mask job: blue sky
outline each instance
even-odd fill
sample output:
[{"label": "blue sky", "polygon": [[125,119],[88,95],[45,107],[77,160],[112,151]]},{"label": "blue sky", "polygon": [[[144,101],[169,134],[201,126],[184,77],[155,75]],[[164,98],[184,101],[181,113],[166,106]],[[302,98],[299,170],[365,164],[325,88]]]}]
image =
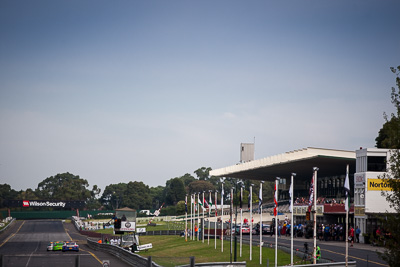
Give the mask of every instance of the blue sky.
[{"label": "blue sky", "polygon": [[96,184],[102,188],[111,183],[141,181],[150,186],[165,185],[166,180],[190,173],[203,166],[215,169],[239,163],[239,143],[256,141],[256,159],[310,146],[337,149],[354,150],[360,147],[373,147],[378,132],[384,122],[382,114],[394,111],[390,101],[391,87],[395,85],[395,76],[390,72],[389,67],[400,65],[399,1],[391,1],[106,1],[4,1],[0,1],[0,181],[17,190],[36,187],[39,182],[58,173],[69,172],[88,180],[90,186]]}]

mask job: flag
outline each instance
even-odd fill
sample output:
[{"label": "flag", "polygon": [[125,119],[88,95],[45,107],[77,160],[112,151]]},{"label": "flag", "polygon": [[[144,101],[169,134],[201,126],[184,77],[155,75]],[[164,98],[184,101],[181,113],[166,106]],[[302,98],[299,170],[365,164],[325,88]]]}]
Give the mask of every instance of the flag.
[{"label": "flag", "polygon": [[212,207],[212,194],[210,191],[209,196],[209,203],[211,209]]},{"label": "flag", "polygon": [[311,211],[314,200],[314,174],[313,174],[309,190],[309,199],[308,212],[312,212]]},{"label": "flag", "polygon": [[276,193],[278,192],[277,189],[276,183],[275,182],[275,186],[274,191],[275,189],[274,196],[274,205],[275,203],[274,210],[274,216],[277,216],[277,209],[278,205],[277,198],[278,194]]},{"label": "flag", "polygon": [[262,203],[262,186],[260,186],[259,195],[259,213],[263,212],[261,211]]},{"label": "flag", "polygon": [[350,202],[349,200],[350,196],[350,192],[349,175],[347,171],[346,170],[346,175],[345,182],[344,186],[346,199],[345,204],[345,210],[348,211],[349,211]]},{"label": "flag", "polygon": [[248,199],[248,209],[250,209],[251,201],[251,197],[249,192]]},{"label": "flag", "polygon": [[[204,209],[203,203],[199,198],[200,194],[198,194],[198,203],[201,207],[204,211]],[[199,208],[200,208],[200,207],[199,206]]]},{"label": "flag", "polygon": [[293,192],[293,183],[291,183],[289,190],[290,199],[289,210],[291,212],[293,212],[293,208],[291,202],[292,204]]},{"label": "flag", "polygon": [[188,212],[187,203],[187,196],[185,199],[185,212],[187,213]]},{"label": "flag", "polygon": [[209,208],[209,205],[206,199],[203,197],[204,208]]}]

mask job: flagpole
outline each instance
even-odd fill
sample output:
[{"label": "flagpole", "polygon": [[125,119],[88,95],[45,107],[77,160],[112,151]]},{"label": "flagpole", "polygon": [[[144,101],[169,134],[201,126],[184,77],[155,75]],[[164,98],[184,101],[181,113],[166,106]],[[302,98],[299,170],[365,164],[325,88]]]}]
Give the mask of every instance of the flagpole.
[{"label": "flagpole", "polygon": [[204,215],[205,203],[204,199],[205,201],[204,196],[204,192],[203,190],[202,197],[202,203],[203,201],[202,210],[202,228],[203,228],[201,232],[202,234],[202,243],[204,243],[204,231],[205,233],[204,225],[205,227],[204,218],[205,218]]},{"label": "flagpole", "polygon": [[188,231],[187,226],[187,194],[185,197],[185,240],[187,243],[187,235]]},{"label": "flagpole", "polygon": [[197,236],[197,241],[200,241],[200,232],[199,234],[200,226],[200,203],[199,199],[200,195],[200,192],[198,192],[197,207],[198,207],[197,212],[198,213],[197,220],[197,225],[198,229]]},{"label": "flagpole", "polygon": [[252,215],[252,184],[250,187],[250,262],[252,259],[252,230],[253,226]]},{"label": "flagpole", "polygon": [[292,267],[294,263],[293,260],[293,250],[294,246],[293,241],[293,233],[294,227],[293,214],[293,210],[294,200],[293,202],[294,196],[294,176],[296,176],[296,173],[292,173],[291,178],[290,196],[291,200],[290,204],[291,210],[290,208],[291,216],[291,221],[290,225],[291,225],[290,229],[291,233],[291,265]]},{"label": "flagpole", "polygon": [[193,240],[193,232],[194,234],[193,229],[193,194],[191,194],[191,204],[190,202],[191,208],[191,223],[190,227],[191,231],[190,239]]},{"label": "flagpole", "polygon": [[217,189],[215,192],[215,199],[214,203],[215,207],[215,218],[214,233],[215,248],[216,250],[217,229],[218,216],[217,201]]},{"label": "flagpole", "polygon": [[224,182],[222,182],[221,200],[221,219],[222,223],[221,226],[221,252],[223,252],[223,233],[224,229],[223,212],[223,202],[224,192],[223,188]]},{"label": "flagpole", "polygon": [[210,242],[210,217],[211,219],[210,215],[212,206],[212,201],[211,201],[212,199],[211,194],[211,190],[209,190],[209,200],[210,204],[209,202],[208,218],[208,246]]},{"label": "flagpole", "polygon": [[231,188],[230,193],[230,225],[229,223],[230,230],[229,228],[230,236],[230,250],[231,262],[232,262],[233,244],[232,245],[233,234],[232,230],[233,222],[233,188]]},{"label": "flagpole", "polygon": [[275,218],[275,267],[279,266],[278,265],[277,261],[278,259],[278,247],[277,249],[278,241],[278,217],[277,219],[278,211],[278,204],[277,206],[278,198],[278,189],[279,177],[276,177],[275,184],[275,208],[274,212]]},{"label": "flagpole", "polygon": [[264,182],[265,181],[261,181],[260,184],[259,201],[260,217],[260,266],[262,263],[262,245],[263,247],[262,238],[262,185]]},{"label": "flagpole", "polygon": [[[241,224],[240,231],[240,257],[242,257],[242,226],[243,222],[242,217],[242,205],[240,208],[240,220]],[[240,199],[243,201],[243,188],[241,185]],[[252,231],[252,229],[249,230]]]},{"label": "flagpole", "polygon": [[313,183],[314,191],[314,224],[313,222],[314,228],[314,247],[313,254],[314,258],[313,263],[316,264],[316,246],[317,222],[317,172],[319,169],[318,167],[314,167],[314,185]]},{"label": "flagpole", "polygon": [[346,216],[346,236],[345,234],[346,241],[346,245],[345,262],[345,266],[347,267],[348,265],[348,235],[349,237],[348,226],[349,209],[349,205],[348,196],[350,188],[349,183],[349,166],[347,163],[346,170],[346,178],[345,182],[346,196],[345,204]]}]

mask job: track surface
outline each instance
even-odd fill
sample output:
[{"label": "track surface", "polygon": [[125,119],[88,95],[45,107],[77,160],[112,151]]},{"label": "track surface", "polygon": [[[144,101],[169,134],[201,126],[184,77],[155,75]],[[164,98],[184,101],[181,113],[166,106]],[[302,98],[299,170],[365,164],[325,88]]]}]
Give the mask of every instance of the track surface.
[{"label": "track surface", "polygon": [[[374,247],[370,245],[358,243],[355,243],[353,247],[349,247],[349,256],[348,261],[356,261],[358,266],[378,267],[387,266],[389,265],[378,257],[377,251],[382,252],[384,248],[378,247]],[[337,262],[345,262],[345,242],[333,241],[317,241],[317,244],[320,245],[322,258],[328,259]],[[294,238],[294,250],[304,251],[304,243],[308,244],[309,253],[313,248],[313,239],[298,238]],[[273,249],[275,245],[275,236],[263,235],[264,246],[272,246]],[[278,244],[290,248],[290,237],[282,237],[284,236],[278,238]],[[259,242],[259,235],[253,235],[252,239],[253,241],[253,253],[257,253],[260,248],[255,247]],[[243,235],[243,239],[249,241],[249,235]],[[239,244],[239,237],[237,241]]]},{"label": "track surface", "polygon": [[[4,266],[22,266],[26,267],[31,266],[76,266],[78,260],[81,266],[102,266],[102,260],[109,260],[112,267],[124,267],[129,265],[109,254],[92,250],[86,245],[86,237],[79,234],[75,229],[71,223],[65,223],[55,220],[36,220],[32,221],[15,221],[12,226],[0,235],[0,255],[2,255]],[[67,241],[74,240],[80,245],[80,252],[75,252],[47,251],[47,244],[51,241]]]}]

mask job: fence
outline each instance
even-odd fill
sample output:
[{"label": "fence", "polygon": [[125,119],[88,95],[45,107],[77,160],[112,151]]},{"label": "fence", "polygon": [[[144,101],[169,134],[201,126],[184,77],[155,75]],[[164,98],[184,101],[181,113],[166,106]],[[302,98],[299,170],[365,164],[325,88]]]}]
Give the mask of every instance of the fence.
[{"label": "fence", "polygon": [[115,256],[127,263],[131,266],[142,267],[153,266],[158,267],[162,267],[152,261],[152,257],[150,256],[147,258],[140,256],[120,247],[114,245],[101,243],[103,244],[101,244],[97,243],[97,240],[88,237],[87,242],[88,246],[92,249],[101,251],[106,252]]}]

